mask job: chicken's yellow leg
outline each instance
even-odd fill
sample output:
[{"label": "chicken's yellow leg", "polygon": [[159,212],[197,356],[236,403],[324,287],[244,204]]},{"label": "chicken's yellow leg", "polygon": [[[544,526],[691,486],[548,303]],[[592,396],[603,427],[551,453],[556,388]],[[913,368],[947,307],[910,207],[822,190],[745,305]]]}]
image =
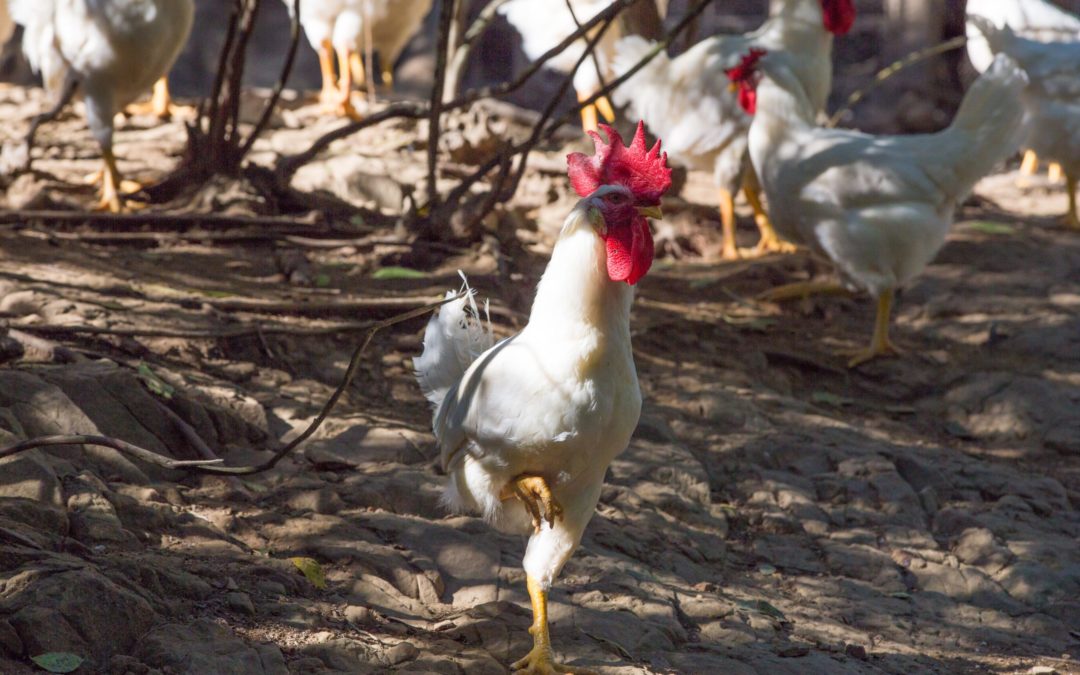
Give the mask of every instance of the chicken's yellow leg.
[{"label": "chicken's yellow leg", "polygon": [[816,281],[798,282],[782,285],[759,294],[756,299],[760,301],[771,302],[780,302],[797,299],[804,299],[812,295],[848,295],[852,292],[837,281],[833,280],[826,281]]},{"label": "chicken's yellow leg", "polygon": [[319,97],[319,101],[328,107],[336,105],[338,97],[337,79],[334,67],[334,50],[331,41],[328,39],[321,42],[318,52],[321,73],[322,85]]},{"label": "chicken's yellow leg", "polygon": [[142,186],[134,181],[122,181],[116,163],[115,155],[112,150],[109,148],[102,151],[103,162],[104,166],[100,174],[100,179],[102,183],[101,194],[96,210],[117,213],[121,212],[122,208],[120,198],[120,192],[134,192],[140,190]]},{"label": "chicken's yellow leg", "polygon": [[536,533],[541,531],[543,521],[547,521],[550,527],[554,527],[556,519],[562,516],[563,510],[561,506],[554,496],[546,480],[540,476],[522,474],[504,487],[500,494],[500,499],[505,500],[517,497],[522,502],[531,515]]},{"label": "chicken's yellow leg", "polygon": [[1057,162],[1050,162],[1048,165],[1047,176],[1049,181],[1055,183],[1060,182],[1064,174],[1063,166]]},{"label": "chicken's yellow leg", "polygon": [[755,221],[760,233],[760,240],[756,247],[751,251],[751,255],[763,255],[774,252],[785,253],[792,253],[796,250],[795,246],[780,239],[774,229],[760,199],[760,186],[757,177],[752,168],[749,168],[744,176],[743,191],[755,214]]},{"label": "chicken's yellow leg", "polygon": [[614,123],[616,115],[610,100],[605,96],[600,96],[594,103],[600,115],[609,123]]},{"label": "chicken's yellow leg", "polygon": [[900,350],[893,345],[889,338],[889,332],[894,294],[894,289],[887,289],[880,294],[878,301],[874,332],[869,347],[865,349],[856,351],[848,363],[848,368],[854,368],[879,356],[900,354]]},{"label": "chicken's yellow leg", "polygon": [[339,72],[338,89],[336,103],[335,114],[358,121],[362,117],[352,104],[353,77],[350,67],[351,50],[347,48],[338,48],[337,51]]},{"label": "chicken's yellow leg", "polygon": [[[598,112],[595,104],[588,104],[581,107],[580,113],[583,131],[587,132],[598,130]],[[578,92],[577,96],[579,103],[588,99],[590,95]]]},{"label": "chicken's yellow leg", "polygon": [[1080,181],[1080,176],[1070,172],[1065,173],[1066,188],[1068,199],[1068,212],[1066,216],[1066,225],[1071,229],[1080,230],[1080,213],[1078,213],[1077,195],[1078,185]]},{"label": "chicken's yellow leg", "polygon": [[394,79],[392,67],[387,66],[382,69],[381,73],[382,81],[384,86],[388,90],[392,90],[394,81]]},{"label": "chicken's yellow leg", "polygon": [[737,260],[739,256],[735,236],[735,223],[734,196],[732,192],[726,188],[720,188],[719,193],[719,207],[722,229],[722,244],[721,257],[725,260]]},{"label": "chicken's yellow leg", "polygon": [[154,83],[150,101],[131,104],[125,107],[124,113],[128,115],[144,115],[151,114],[162,120],[168,120],[174,115],[190,116],[194,115],[194,109],[189,106],[180,106],[173,103],[169,89],[167,76],[163,76]]},{"label": "chicken's yellow leg", "polygon": [[590,674],[594,671],[569,667],[555,663],[550,639],[547,610],[547,589],[538,581],[531,576],[527,576],[527,586],[531,601],[534,619],[529,631],[534,640],[534,646],[526,656],[511,665],[511,670],[518,675],[550,675],[558,673],[575,673],[581,675]]},{"label": "chicken's yellow leg", "polygon": [[1038,157],[1036,152],[1030,149],[1025,152],[1020,169],[1020,173],[1023,175],[1034,175],[1038,169]]}]

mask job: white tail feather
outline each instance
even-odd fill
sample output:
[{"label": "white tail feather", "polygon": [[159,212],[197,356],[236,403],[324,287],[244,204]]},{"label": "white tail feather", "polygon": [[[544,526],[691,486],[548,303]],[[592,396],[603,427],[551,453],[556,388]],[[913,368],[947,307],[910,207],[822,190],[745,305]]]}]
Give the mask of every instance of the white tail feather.
[{"label": "white tail feather", "polygon": [[[475,298],[475,291],[469,287],[467,279],[462,273],[463,284],[461,297],[441,307],[438,313],[430,319],[425,331],[422,354],[412,360],[416,376],[426,398],[437,409],[449,389],[460,380],[468,368],[477,358],[495,343],[485,301],[486,326],[480,314]],[[447,291],[447,297],[454,295],[455,291]]]}]

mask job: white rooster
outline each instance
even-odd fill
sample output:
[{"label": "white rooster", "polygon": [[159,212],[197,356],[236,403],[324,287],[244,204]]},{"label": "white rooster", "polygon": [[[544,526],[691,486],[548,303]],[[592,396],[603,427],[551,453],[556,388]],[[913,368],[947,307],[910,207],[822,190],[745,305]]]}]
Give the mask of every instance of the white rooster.
[{"label": "white rooster", "polygon": [[1026,146],[1063,166],[1068,199],[1067,226],[1080,231],[1080,217],[1077,204],[1077,191],[1080,180],[1080,42],[1039,42],[1017,36],[1010,27],[999,28],[982,17],[971,17],[971,21],[985,34],[988,44],[995,54],[1005,54],[1014,59],[1027,74],[1030,81],[1022,99],[1031,121],[1029,133],[1025,141]]},{"label": "white rooster", "polygon": [[194,0],[8,0],[14,21],[24,26],[23,49],[31,65],[41,74],[47,88],[55,92],[67,83],[79,86],[83,90],[88,126],[102,149],[101,195],[98,207],[115,212],[120,210],[120,177],[112,147],[114,115],[149,89],[168,72],[188,37],[194,16]]},{"label": "white rooster", "polygon": [[[570,36],[583,24],[611,5],[611,0],[510,0],[498,8],[498,12],[522,35],[522,49],[529,58],[535,60]],[[603,87],[602,78],[609,76],[615,43],[622,37],[618,23],[613,23],[604,33],[594,48],[593,54],[584,61],[574,74],[573,83],[579,102],[589,98]],[[586,131],[596,131],[600,115],[609,122],[614,121],[614,112],[608,99],[602,96],[596,102],[581,109],[582,128]],[[586,39],[581,39],[546,62],[545,67],[568,74],[582,55],[587,45]],[[594,36],[599,27],[589,34]]]},{"label": "white rooster", "polygon": [[434,431],[449,478],[443,499],[453,510],[477,512],[500,531],[530,535],[523,563],[534,614],[534,648],[512,668],[523,673],[566,672],[554,663],[548,627],[546,598],[550,586],[577,547],[598,501],[605,473],[612,459],[625,449],[638,422],[642,401],[631,348],[629,315],[635,284],[648,270],[654,253],[647,217],[659,217],[659,203],[671,180],[659,142],[649,151],[646,146],[641,124],[630,147],[608,127],[609,145],[593,132],[597,153],[591,158],[576,152],[567,158],[574,190],[583,195],[566,220],[538,288],[528,323],[520,333],[489,348],[491,337],[466,317],[464,298],[447,305],[427,325],[422,356],[414,361],[420,385],[435,408]]},{"label": "white rooster", "polygon": [[[374,96],[374,81],[369,82],[361,55],[366,54],[369,67],[374,53],[379,53],[383,83],[392,87],[394,66],[398,57],[431,8],[432,0],[306,0],[300,3],[300,22],[311,45],[318,52],[322,79],[320,101],[334,114],[355,119],[361,118],[351,100],[354,85],[366,86],[370,95]],[[283,0],[292,12],[296,0]],[[335,54],[337,58],[337,74],[334,61]]]},{"label": "white rooster", "polygon": [[[648,121],[652,132],[663,137],[672,161],[691,168],[711,173],[719,190],[719,206],[722,225],[722,258],[731,260],[739,257],[735,236],[734,198],[741,187],[754,210],[761,237],[754,254],[790,250],[777,237],[760,202],[756,177],[747,168],[747,134],[751,120],[742,110],[724,75],[750,49],[784,50],[798,55],[795,72],[815,111],[823,111],[831,88],[833,36],[848,33],[856,16],[852,0],[784,0],[774,3],[770,18],[754,32],[736,35],[719,35],[704,40],[673,60],[662,53],[615,92],[615,102],[628,105],[633,114]],[[624,74],[652,49],[654,44],[634,35],[618,42],[614,73]]]},{"label": "white rooster", "polygon": [[[994,54],[982,33],[970,18],[981,17],[991,22],[998,28],[1009,27],[1020,37],[1041,42],[1080,42],[1080,18],[1061,9],[1047,0],[967,0],[966,9],[968,20],[966,28],[967,38],[967,53],[972,64],[979,73],[983,72],[993,60]],[[1021,166],[1021,174],[1033,175],[1038,169],[1038,153],[1028,147]],[[1049,168],[1050,179],[1056,182],[1061,177],[1061,165],[1053,162]]]},{"label": "white rooster", "polygon": [[[754,117],[749,136],[749,152],[764,187],[772,220],[781,235],[830,259],[847,286],[867,291],[878,300],[875,328],[869,348],[857,351],[848,366],[854,367],[874,357],[896,352],[888,334],[895,290],[921,272],[942,246],[957,206],[979,179],[1017,148],[1023,133],[1024,109],[1019,99],[1028,79],[1011,58],[1001,57],[971,86],[950,128],[935,134],[904,136],[873,136],[849,130],[821,128],[815,124],[815,110],[791,67],[798,54],[752,52],[728,75],[739,87],[742,103]],[[805,293],[805,285],[793,284],[772,295],[774,300]]]}]

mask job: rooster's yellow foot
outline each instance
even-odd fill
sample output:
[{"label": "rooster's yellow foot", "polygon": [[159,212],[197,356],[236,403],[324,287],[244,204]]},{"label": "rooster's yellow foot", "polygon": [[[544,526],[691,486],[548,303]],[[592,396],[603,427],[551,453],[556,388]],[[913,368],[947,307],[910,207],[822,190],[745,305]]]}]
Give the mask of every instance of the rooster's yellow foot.
[{"label": "rooster's yellow foot", "polygon": [[540,646],[536,646],[524,657],[511,665],[511,671],[516,675],[554,675],[559,674],[596,675],[595,671],[583,668],[576,668],[555,663],[550,648],[544,648]]},{"label": "rooster's yellow foot", "polygon": [[867,348],[852,350],[840,351],[838,355],[851,357],[847,364],[847,368],[854,369],[876,358],[890,356],[901,356],[905,353],[887,338],[882,344],[873,344]]},{"label": "rooster's yellow foot", "polygon": [[553,527],[557,519],[562,517],[563,509],[559,503],[554,497],[546,480],[540,476],[522,475],[515,479],[504,488],[501,495],[502,500],[515,497],[521,501],[529,512],[532,518],[535,530],[540,532],[543,520]]}]

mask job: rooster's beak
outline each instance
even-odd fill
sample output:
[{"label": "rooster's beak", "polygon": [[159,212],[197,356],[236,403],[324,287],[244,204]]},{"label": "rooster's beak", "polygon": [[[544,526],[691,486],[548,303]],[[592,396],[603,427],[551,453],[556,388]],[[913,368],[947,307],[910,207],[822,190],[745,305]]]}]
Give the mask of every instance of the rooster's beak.
[{"label": "rooster's beak", "polygon": [[729,92],[734,93],[738,91],[739,85],[738,83],[734,81],[730,81],[727,88]]},{"label": "rooster's beak", "polygon": [[663,214],[661,208],[657,204],[652,206],[636,207],[638,214],[648,218],[658,219],[658,220],[663,218]]}]

